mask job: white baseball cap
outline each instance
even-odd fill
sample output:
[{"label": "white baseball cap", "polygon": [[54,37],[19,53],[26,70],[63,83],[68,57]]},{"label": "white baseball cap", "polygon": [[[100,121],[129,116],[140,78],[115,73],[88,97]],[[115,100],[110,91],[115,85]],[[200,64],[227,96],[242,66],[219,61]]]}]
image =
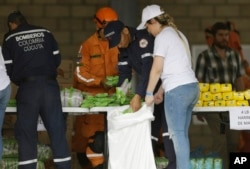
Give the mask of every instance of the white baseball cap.
[{"label": "white baseball cap", "polygon": [[144,8],[142,12],[142,17],[140,25],[137,28],[137,30],[144,29],[145,27],[146,22],[151,19],[164,13],[165,13],[165,12],[161,10],[159,5],[158,5],[152,4],[154,5],[149,5]]}]

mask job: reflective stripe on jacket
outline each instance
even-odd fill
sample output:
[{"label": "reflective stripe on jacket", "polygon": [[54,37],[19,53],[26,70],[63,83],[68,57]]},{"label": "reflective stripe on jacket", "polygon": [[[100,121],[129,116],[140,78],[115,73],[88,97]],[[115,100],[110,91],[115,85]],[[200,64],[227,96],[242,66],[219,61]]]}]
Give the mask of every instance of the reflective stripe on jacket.
[{"label": "reflective stripe on jacket", "polygon": [[90,38],[83,42],[79,50],[79,55],[81,58],[81,60],[75,70],[75,72],[74,87],[86,92],[93,93],[108,92],[101,86],[101,81],[107,77],[105,76],[113,76],[118,75],[118,71],[117,67],[118,61],[118,51],[117,47],[109,49],[108,42],[108,41],[98,39],[97,34],[93,34]]}]

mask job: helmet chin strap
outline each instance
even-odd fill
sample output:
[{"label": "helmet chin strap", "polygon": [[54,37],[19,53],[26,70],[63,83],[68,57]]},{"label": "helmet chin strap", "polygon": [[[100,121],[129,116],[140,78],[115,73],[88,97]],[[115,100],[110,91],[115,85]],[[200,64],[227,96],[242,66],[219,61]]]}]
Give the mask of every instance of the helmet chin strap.
[{"label": "helmet chin strap", "polygon": [[99,39],[104,40],[105,40],[107,39],[103,36],[101,36],[101,33],[100,33],[103,28],[99,28],[96,32]]},{"label": "helmet chin strap", "polygon": [[99,22],[102,26],[106,24],[106,23],[105,19],[104,21],[101,21],[95,14],[94,18],[98,21],[98,24]]},{"label": "helmet chin strap", "polygon": [[99,28],[97,31],[98,38],[102,38],[100,34],[100,32],[102,28]]}]

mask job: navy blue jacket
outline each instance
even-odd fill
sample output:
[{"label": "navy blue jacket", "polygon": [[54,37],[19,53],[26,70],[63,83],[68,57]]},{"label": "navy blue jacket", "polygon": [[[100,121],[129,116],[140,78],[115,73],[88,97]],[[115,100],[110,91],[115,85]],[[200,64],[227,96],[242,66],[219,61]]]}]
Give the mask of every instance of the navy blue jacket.
[{"label": "navy blue jacket", "polygon": [[128,28],[131,36],[133,40],[132,41],[129,45],[128,48],[121,48],[119,49],[120,51],[118,67],[119,71],[119,79],[118,86],[122,84],[122,83],[126,78],[131,81],[132,73],[132,69],[136,71],[136,72],[139,76],[139,81],[137,85],[136,86],[135,93],[139,95],[143,98],[145,97],[146,90],[149,78],[149,76],[153,61],[153,57],[152,55],[154,43],[154,37],[148,33],[146,29],[144,30],[137,30],[133,28],[129,27]]},{"label": "navy blue jacket", "polygon": [[18,85],[19,85],[22,80],[29,77],[34,76],[47,76],[56,78],[57,74],[57,68],[60,64],[61,60],[61,57],[56,40],[50,31],[41,27],[36,26],[27,24],[21,24],[16,29],[5,34],[3,43],[2,47],[2,51],[3,55],[6,65],[7,72],[11,79],[11,81]]}]

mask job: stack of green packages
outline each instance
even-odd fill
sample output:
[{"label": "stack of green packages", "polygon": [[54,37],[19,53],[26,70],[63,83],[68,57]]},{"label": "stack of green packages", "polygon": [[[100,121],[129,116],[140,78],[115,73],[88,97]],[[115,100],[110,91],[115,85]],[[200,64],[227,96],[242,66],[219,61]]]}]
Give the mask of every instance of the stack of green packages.
[{"label": "stack of green packages", "polygon": [[164,157],[155,157],[156,167],[158,169],[163,169],[167,167],[168,163],[168,159],[167,159]]},{"label": "stack of green packages", "polygon": [[103,107],[111,107],[116,106],[129,105],[131,99],[133,98],[134,94],[135,93],[130,92],[131,84],[132,83],[127,80],[129,79],[126,79],[122,85],[120,86],[122,87],[116,87],[116,93],[112,95],[110,95],[107,93],[99,93],[95,95],[88,94],[84,94],[83,100],[80,106],[80,107],[84,108]]},{"label": "stack of green packages", "polygon": [[[1,165],[0,163],[0,168],[3,169],[18,169],[18,159],[16,158],[4,158],[2,161]],[[39,161],[37,163],[37,168],[35,169],[45,169],[44,164],[43,162]]]},{"label": "stack of green packages", "polygon": [[119,78],[119,76],[108,76],[107,75],[105,84],[108,86],[113,87],[117,85]]},{"label": "stack of green packages", "polygon": [[6,106],[11,107],[16,107],[16,100],[14,99],[9,99],[8,105]]},{"label": "stack of green packages", "polygon": [[113,105],[119,105],[116,101],[115,95],[109,96],[108,93],[99,93],[95,95],[87,95],[85,96],[83,102],[82,100],[81,107],[84,108],[101,107],[105,107]]},{"label": "stack of green packages", "polygon": [[[3,169],[18,169],[18,146],[17,141],[13,138],[4,138],[3,141],[3,156],[2,161],[0,164],[0,168]],[[46,145],[38,143],[37,147],[38,149],[38,156],[37,169],[45,169],[44,162],[52,157],[52,153],[50,147]]]},{"label": "stack of green packages", "polygon": [[222,159],[220,158],[215,158],[214,161],[214,168],[212,169],[222,169],[223,167]]},{"label": "stack of green packages", "polygon": [[79,107],[81,104],[83,100],[83,95],[81,91],[72,87],[70,88],[66,88],[62,89],[60,93],[61,97],[62,106],[67,107]]},{"label": "stack of green packages", "polygon": [[128,79],[125,79],[121,86],[120,87],[116,87],[116,96],[119,101],[120,99],[120,103],[123,104],[124,104],[126,100],[126,96],[127,96],[131,88],[131,81],[130,83]]},{"label": "stack of green packages", "polygon": [[191,158],[190,163],[190,169],[223,169],[222,160],[221,158],[207,157],[204,158],[202,157],[198,158]]}]

